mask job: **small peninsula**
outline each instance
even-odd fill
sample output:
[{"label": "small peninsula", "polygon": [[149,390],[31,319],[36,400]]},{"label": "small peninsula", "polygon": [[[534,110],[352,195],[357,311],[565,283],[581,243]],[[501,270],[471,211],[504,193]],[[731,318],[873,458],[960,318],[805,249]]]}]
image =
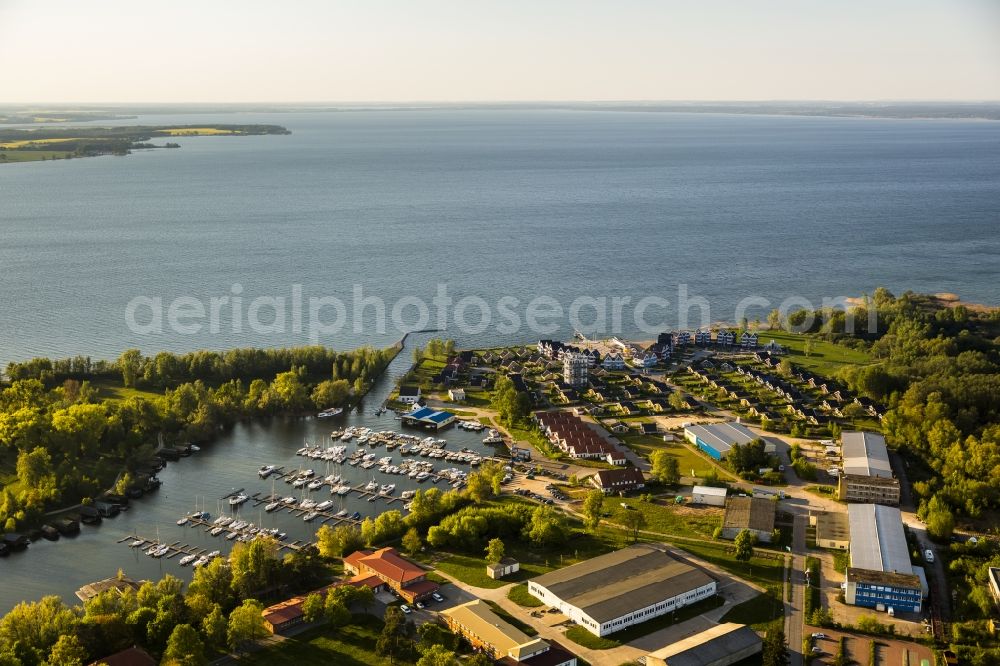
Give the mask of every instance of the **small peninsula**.
[{"label": "small peninsula", "polygon": [[235,136],[285,134],[291,133],[287,128],[276,125],[235,125],[229,124],[207,125],[194,125],[91,127],[47,127],[34,129],[0,129],[0,164],[9,163],[110,155],[126,156],[136,149],[179,148],[178,143],[168,142],[162,145],[151,143],[152,139],[198,136]]}]

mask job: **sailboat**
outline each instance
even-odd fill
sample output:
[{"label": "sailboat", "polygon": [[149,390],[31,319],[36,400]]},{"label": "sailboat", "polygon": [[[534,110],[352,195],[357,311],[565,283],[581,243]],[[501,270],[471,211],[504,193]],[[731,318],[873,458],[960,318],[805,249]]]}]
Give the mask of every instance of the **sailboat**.
[{"label": "sailboat", "polygon": [[264,510],[269,513],[275,510],[280,507],[280,502],[277,497],[275,493],[274,482],[274,478],[272,478],[272,490],[270,498],[271,501],[264,507]]}]

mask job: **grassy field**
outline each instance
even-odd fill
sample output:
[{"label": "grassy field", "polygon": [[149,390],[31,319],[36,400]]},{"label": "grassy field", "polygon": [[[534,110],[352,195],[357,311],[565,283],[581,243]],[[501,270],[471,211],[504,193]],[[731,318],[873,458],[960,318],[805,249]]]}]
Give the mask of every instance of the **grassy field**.
[{"label": "grassy field", "polygon": [[150,400],[156,400],[164,396],[163,394],[152,391],[125,387],[120,381],[105,379],[97,379],[90,382],[97,391],[100,399],[120,401],[132,397],[140,397]]},{"label": "grassy field", "polygon": [[327,663],[343,666],[388,666],[392,663],[397,665],[413,663],[397,659],[392,662],[375,654],[375,645],[382,626],[382,621],[370,615],[355,615],[355,624],[337,628],[317,628],[287,639],[274,646],[243,657],[239,661],[243,664],[266,666],[298,666],[302,664]]},{"label": "grassy field", "polygon": [[783,594],[784,559],[780,557],[767,557],[755,556],[749,564],[735,561],[729,542],[704,541],[697,543],[684,542],[674,544],[679,548],[689,552],[721,568],[738,577],[751,581],[766,589],[766,593],[736,606],[729,610],[722,620],[751,624],[754,629],[763,630],[784,618],[782,600]]},{"label": "grassy field", "polygon": [[519,584],[510,588],[507,594],[507,598],[521,606],[531,608],[542,606],[543,602],[530,594],[527,585],[523,584]]},{"label": "grassy field", "polygon": [[514,582],[521,582],[561,567],[570,565],[622,547],[622,535],[618,530],[602,529],[596,534],[575,532],[565,544],[557,545],[549,549],[539,549],[528,542],[509,540],[505,542],[507,556],[518,560],[521,569],[503,580],[493,580],[486,575],[484,555],[447,552],[440,559],[427,563],[440,571],[469,585],[491,589],[499,588]]},{"label": "grassy field", "polygon": [[30,146],[52,144],[63,142],[80,140],[77,138],[47,138],[45,139],[36,139],[13,141],[0,143],[0,149],[20,149]]},{"label": "grassy field", "polygon": [[774,623],[783,621],[784,615],[783,604],[780,598],[776,596],[772,590],[767,593],[759,595],[732,608],[721,618],[721,622],[732,622],[749,625],[757,631],[767,631]]},{"label": "grassy field", "polygon": [[232,130],[206,127],[204,128],[170,128],[157,130],[156,134],[160,135],[175,136],[202,136],[225,135],[230,135],[236,133]]},{"label": "grassy field", "polygon": [[614,513],[621,509],[620,504],[625,503],[633,510],[640,512],[643,516],[646,524],[644,530],[665,535],[682,536],[693,538],[711,538],[714,530],[721,525],[722,508],[700,507],[695,508],[689,506],[641,501],[637,498],[625,498],[605,497],[604,511],[611,514],[614,521]]},{"label": "grassy field", "polygon": [[[796,364],[826,376],[831,376],[844,365],[863,365],[871,362],[870,356],[865,352],[856,350],[815,337],[779,331],[764,330],[758,333],[762,344],[767,344],[772,339],[788,349],[790,360]],[[812,348],[809,356],[804,355],[807,341],[811,342]]]},{"label": "grassy field", "polygon": [[640,454],[647,457],[655,450],[665,450],[668,455],[677,459],[681,476],[691,476],[701,478],[707,475],[710,471],[715,470],[722,476],[727,475],[702,456],[680,441],[664,442],[661,437],[650,435],[625,435],[620,437],[628,447]]}]

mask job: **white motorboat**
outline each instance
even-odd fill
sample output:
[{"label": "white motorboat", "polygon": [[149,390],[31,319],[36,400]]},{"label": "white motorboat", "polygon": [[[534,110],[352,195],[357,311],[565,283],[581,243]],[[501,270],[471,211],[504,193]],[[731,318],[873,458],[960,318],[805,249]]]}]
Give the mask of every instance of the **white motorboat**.
[{"label": "white motorboat", "polygon": [[180,566],[186,566],[191,563],[198,559],[198,556],[194,554],[190,554],[181,558],[178,562]]},{"label": "white motorboat", "polygon": [[381,486],[380,492],[384,495],[388,495],[393,493],[396,487],[395,484],[386,484]]},{"label": "white motorboat", "polygon": [[315,519],[319,514],[315,511],[311,511],[303,516],[303,520],[306,522],[309,522]]},{"label": "white motorboat", "polygon": [[307,487],[310,490],[317,490],[323,486],[323,480],[317,479],[308,484]]},{"label": "white motorboat", "polygon": [[279,508],[280,504],[277,500],[266,505],[265,506],[265,511],[269,513]]},{"label": "white motorboat", "polygon": [[317,416],[319,418],[327,418],[337,416],[343,413],[343,408],[337,407],[333,408],[329,408],[325,410],[318,413]]},{"label": "white motorboat", "polygon": [[180,519],[177,520],[176,523],[179,526],[187,525],[189,518],[185,516]]},{"label": "white motorboat", "polygon": [[316,511],[325,511],[333,505],[333,500],[324,500],[315,506]]},{"label": "white motorboat", "polygon": [[232,506],[236,506],[240,505],[248,500],[248,496],[242,493],[241,493],[229,498],[228,502]]},{"label": "white motorboat", "polygon": [[272,465],[265,465],[258,469],[258,474],[262,479],[267,478],[270,474],[274,472],[276,466]]},{"label": "white motorboat", "polygon": [[224,530],[225,529],[221,526],[216,526],[218,527],[213,528],[210,533],[213,536],[219,536]]}]

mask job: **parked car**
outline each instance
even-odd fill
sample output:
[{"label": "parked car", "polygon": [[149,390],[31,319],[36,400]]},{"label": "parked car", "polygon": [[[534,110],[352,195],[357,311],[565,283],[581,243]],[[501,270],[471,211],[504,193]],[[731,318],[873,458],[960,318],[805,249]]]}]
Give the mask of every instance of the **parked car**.
[{"label": "parked car", "polygon": [[443,602],[445,599],[443,596],[436,592],[433,592],[431,596],[435,601],[439,602]]},{"label": "parked car", "polygon": [[413,611],[412,610],[408,605],[404,604],[400,606],[400,610],[405,614],[409,614]]},{"label": "parked car", "polygon": [[933,551],[927,548],[924,553],[924,558],[926,562],[930,563],[934,563],[935,560]]},{"label": "parked car", "polygon": [[426,607],[424,603],[421,601],[417,601],[415,604],[417,608],[422,610],[423,609]]},{"label": "parked car", "polygon": [[822,633],[812,633],[811,637],[814,639],[825,639],[827,638],[826,634]]}]

